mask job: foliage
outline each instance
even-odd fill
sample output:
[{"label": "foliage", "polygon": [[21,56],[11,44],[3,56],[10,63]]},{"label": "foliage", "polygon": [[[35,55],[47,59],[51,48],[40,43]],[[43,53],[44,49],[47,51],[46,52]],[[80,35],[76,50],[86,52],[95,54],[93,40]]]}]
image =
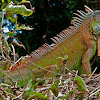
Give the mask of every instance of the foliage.
[{"label": "foliage", "polygon": [[18,2],[22,1],[20,0],[1,0],[1,3],[0,10],[4,9],[8,4],[9,3],[12,1],[16,4],[18,4]]},{"label": "foliage", "polygon": [[[61,76],[54,78],[48,78],[48,82],[46,83],[47,78],[41,79],[42,78],[38,78],[36,83],[34,83],[32,79],[26,80],[27,82],[19,80],[16,84],[14,84],[10,83],[9,85],[5,83],[0,83],[0,97],[4,99],[17,100],[23,100],[21,99],[30,100],[34,99],[39,100],[66,100],[78,100],[96,99],[100,99],[100,91],[99,87],[100,83],[99,81],[95,81],[96,79],[100,79],[100,74],[91,76],[92,77],[80,76],[76,76],[77,72],[73,71],[75,73],[75,77],[74,74],[69,73],[63,76]],[[41,81],[43,81],[42,85],[39,84],[39,81],[43,80]],[[34,90],[34,86],[36,86],[35,88]],[[93,81],[92,83],[90,82]],[[19,87],[22,86],[24,87]],[[88,89],[88,93],[87,91]]]},{"label": "foliage", "polygon": [[[15,63],[15,50],[13,44],[14,43],[15,43],[20,46],[23,47],[24,47],[23,45],[18,43],[19,42],[15,39],[14,35],[15,36],[16,31],[21,29],[30,30],[34,28],[29,28],[31,27],[23,25],[19,25],[17,21],[17,17],[15,17],[15,14],[19,14],[24,16],[28,16],[32,15],[33,11],[31,7],[31,9],[27,9],[26,6],[22,5],[14,5],[13,1],[12,3],[11,1],[3,10],[2,8],[2,12],[0,16],[0,35],[1,33],[0,38],[0,50],[2,51],[0,51],[2,59],[3,60],[10,61],[8,62],[13,63],[13,60]],[[12,32],[12,30],[7,30],[7,27],[5,27],[4,22],[4,18],[6,15],[6,20],[10,19],[9,20],[13,23],[11,24],[15,24],[15,28]],[[12,40],[10,41],[12,42],[8,43],[8,39]]]},{"label": "foliage", "polygon": [[43,100],[48,100],[48,97],[45,97],[44,93],[35,93],[34,91],[33,95],[32,95],[27,99],[30,100],[34,99]]},{"label": "foliage", "polygon": [[55,82],[51,87],[51,89],[52,93],[56,96],[58,96],[59,90],[58,89],[59,81]]},{"label": "foliage", "polygon": [[88,92],[88,90],[85,83],[84,82],[81,77],[77,76],[75,78],[75,83],[78,87],[78,90],[84,92]]}]

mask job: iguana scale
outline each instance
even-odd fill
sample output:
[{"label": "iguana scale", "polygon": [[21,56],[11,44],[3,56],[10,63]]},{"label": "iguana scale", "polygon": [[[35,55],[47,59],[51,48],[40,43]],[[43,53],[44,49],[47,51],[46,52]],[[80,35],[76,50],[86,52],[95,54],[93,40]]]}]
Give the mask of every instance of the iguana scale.
[{"label": "iguana scale", "polygon": [[[58,34],[55,37],[51,38],[54,42],[54,43],[50,45],[46,43],[40,47],[36,50],[32,52],[29,56],[26,56],[24,57],[25,61],[23,60],[19,60],[20,63],[16,63],[15,65],[10,66],[9,70],[13,70],[9,72],[11,74],[7,74],[11,76],[13,75],[13,77],[15,72],[16,74],[16,68],[14,71],[13,69],[15,68],[15,66],[21,67],[23,68],[19,68],[19,71],[24,74],[23,75],[27,74],[27,76],[30,71],[31,73],[30,69],[34,69],[33,67],[37,68],[36,67],[35,65],[32,65],[32,63],[36,64],[38,66],[42,66],[40,67],[46,68],[54,65],[57,64],[57,66],[63,73],[63,62],[61,59],[57,59],[57,58],[66,56],[67,54],[68,58],[67,61],[65,65],[65,67],[69,68],[71,70],[79,70],[80,73],[84,73],[85,74],[90,75],[92,71],[91,70],[90,61],[95,54],[96,52],[97,46],[97,42],[100,30],[100,11],[98,10],[92,11],[89,7],[85,6],[86,12],[77,10],[78,13],[73,13],[77,16],[72,18],[74,19],[71,22],[72,26],[69,26],[69,27]],[[22,67],[26,65],[28,67]],[[42,74],[44,72],[42,72],[38,74]],[[17,76],[18,76],[18,74],[14,75]],[[30,64],[31,66],[28,65]]]}]

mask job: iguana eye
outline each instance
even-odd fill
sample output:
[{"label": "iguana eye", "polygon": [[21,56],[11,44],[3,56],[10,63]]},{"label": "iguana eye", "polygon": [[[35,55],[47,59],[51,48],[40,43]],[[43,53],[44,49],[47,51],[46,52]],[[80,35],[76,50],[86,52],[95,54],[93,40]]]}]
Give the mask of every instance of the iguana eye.
[{"label": "iguana eye", "polygon": [[95,33],[99,31],[99,28],[96,26],[93,27],[93,32]]}]

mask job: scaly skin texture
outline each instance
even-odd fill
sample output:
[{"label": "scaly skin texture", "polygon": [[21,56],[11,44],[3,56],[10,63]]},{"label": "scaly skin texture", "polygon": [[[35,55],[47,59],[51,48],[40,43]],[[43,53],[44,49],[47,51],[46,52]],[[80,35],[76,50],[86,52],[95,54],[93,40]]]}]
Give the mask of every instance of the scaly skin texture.
[{"label": "scaly skin texture", "polygon": [[[75,30],[74,34],[70,36],[70,37],[66,39],[55,47],[52,51],[47,53],[40,59],[35,62],[38,65],[43,67],[44,66],[52,65],[57,64],[59,68],[62,64],[63,64],[63,62],[56,59],[58,57],[64,57],[64,55],[68,55],[68,59],[66,63],[66,67],[67,67],[71,70],[76,69],[74,70],[79,70],[79,71],[82,75],[82,70],[83,68],[83,73],[89,75],[91,74],[91,70],[90,61],[94,55],[96,51],[96,42],[95,37],[91,31],[90,29],[91,25],[90,27],[91,20],[93,16],[91,12],[90,14],[85,15],[86,19],[85,17],[81,24],[82,25],[79,25],[78,29]],[[81,61],[82,63],[82,69],[81,66]],[[64,69],[62,68],[60,68],[60,69]]]},{"label": "scaly skin texture", "polygon": [[96,41],[91,31],[90,30],[90,26],[91,28],[90,24],[91,18],[93,16],[89,16],[82,25],[83,28],[81,28],[82,35],[85,42],[87,46],[87,50],[85,52],[83,56],[82,63],[83,73],[87,74],[87,75],[91,74],[91,70],[90,61],[94,55],[96,51]]},{"label": "scaly skin texture", "polygon": [[[73,18],[72,23],[74,25],[66,29],[59,33],[56,37],[52,38],[52,39],[55,43],[50,45],[46,44],[45,44],[41,47],[30,54],[31,56],[27,57],[23,57],[26,59],[22,65],[22,62],[20,61],[19,67],[21,67],[25,66],[26,63],[27,67],[24,67],[24,70],[28,69],[24,72],[24,76],[27,71],[28,73],[31,68],[31,70],[40,66],[40,67],[47,68],[56,64],[58,69],[62,72],[64,71],[64,67],[66,67],[70,69],[71,70],[76,69],[74,70],[79,70],[80,75],[81,74],[83,73],[89,75],[91,74],[91,70],[90,61],[96,52],[97,42],[98,37],[100,32],[99,33],[100,27],[100,11],[97,11],[97,10],[93,12],[91,9],[86,6],[85,6],[87,13],[86,13],[82,11],[78,11],[77,15],[76,13],[74,14],[78,16]],[[68,57],[67,61],[64,66],[62,59],[56,59],[59,57],[63,57],[65,56],[68,55]],[[11,66],[9,69],[10,70],[14,69],[14,66]],[[23,73],[23,70],[20,70],[23,68],[19,68],[20,72]],[[16,70],[12,71],[10,72],[12,73],[16,73]],[[39,73],[39,69],[35,72],[38,73]],[[16,75],[13,74],[14,78]],[[40,70],[40,73],[44,73],[42,72]],[[17,64],[15,66],[18,67]],[[39,76],[39,74],[38,74],[38,78]],[[34,65],[35,64],[37,65]]]}]

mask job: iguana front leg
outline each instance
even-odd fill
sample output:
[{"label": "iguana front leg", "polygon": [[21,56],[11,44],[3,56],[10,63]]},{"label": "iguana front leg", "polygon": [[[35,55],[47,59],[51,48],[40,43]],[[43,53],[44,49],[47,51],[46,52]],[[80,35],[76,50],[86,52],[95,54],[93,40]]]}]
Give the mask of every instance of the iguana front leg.
[{"label": "iguana front leg", "polygon": [[91,68],[90,61],[96,52],[96,42],[93,40],[91,40],[88,45],[88,48],[83,57],[82,62],[83,73],[89,75],[90,75],[92,71],[91,72]]}]

